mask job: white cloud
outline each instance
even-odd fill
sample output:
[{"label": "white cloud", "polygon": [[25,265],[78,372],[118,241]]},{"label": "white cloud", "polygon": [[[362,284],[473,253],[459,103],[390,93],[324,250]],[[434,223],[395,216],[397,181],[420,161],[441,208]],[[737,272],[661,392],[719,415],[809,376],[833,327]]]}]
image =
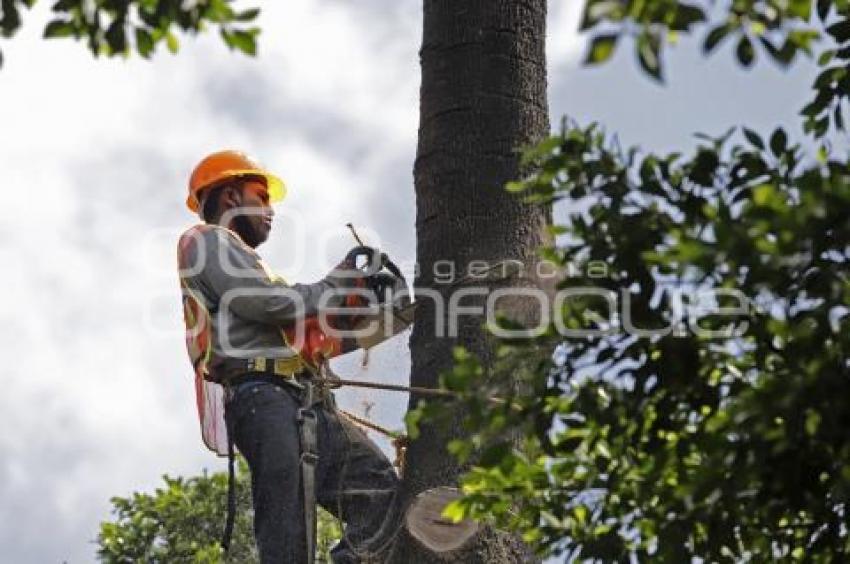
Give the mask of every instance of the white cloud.
[{"label": "white cloud", "polygon": [[549,68],[557,68],[565,64],[573,64],[580,56],[586,42],[586,37],[577,34],[584,2],[568,1],[550,3],[547,24],[547,37],[546,46]]}]

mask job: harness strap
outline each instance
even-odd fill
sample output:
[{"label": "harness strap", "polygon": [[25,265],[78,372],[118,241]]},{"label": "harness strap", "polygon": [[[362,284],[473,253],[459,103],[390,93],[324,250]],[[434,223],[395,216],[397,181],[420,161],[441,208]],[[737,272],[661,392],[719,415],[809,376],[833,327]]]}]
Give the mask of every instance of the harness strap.
[{"label": "harness strap", "polygon": [[314,401],[313,384],[308,381],[305,385],[303,404],[298,412],[301,446],[301,454],[300,458],[302,479],[307,557],[307,564],[313,564],[315,559],[317,524],[315,485],[315,469],[318,458],[317,413],[312,409]]},{"label": "harness strap", "polygon": [[225,416],[225,420],[228,439],[228,483],[226,520],[221,542],[221,546],[226,553],[229,549],[235,524],[236,510],[236,495],[235,472],[235,454],[233,434],[233,426],[231,422],[231,417]]}]

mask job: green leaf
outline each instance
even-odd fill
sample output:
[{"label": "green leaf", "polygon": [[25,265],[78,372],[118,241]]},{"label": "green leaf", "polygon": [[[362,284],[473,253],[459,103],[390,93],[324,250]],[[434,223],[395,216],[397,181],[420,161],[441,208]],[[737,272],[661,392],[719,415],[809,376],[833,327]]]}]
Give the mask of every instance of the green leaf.
[{"label": "green leaf", "polygon": [[755,187],[753,190],[753,202],[760,206],[766,206],[775,201],[778,196],[775,186],[771,184],[763,184]]},{"label": "green leaf", "polygon": [[136,28],[135,35],[136,49],[143,58],[149,58],[155,48],[155,44],[151,34],[144,29],[140,28]]},{"label": "green leaf", "polygon": [[607,34],[595,36],[592,40],[589,50],[585,59],[584,64],[599,64],[609,60],[614,53],[619,36],[618,34]]},{"label": "green leaf", "polygon": [[736,55],[740,64],[746,68],[750,67],[754,63],[755,54],[753,46],[749,38],[744,34],[740,39],[736,48]]},{"label": "green leaf", "polygon": [[442,516],[451,521],[457,523],[461,522],[466,516],[466,511],[461,500],[456,500],[449,503],[442,511]]},{"label": "green leaf", "polygon": [[811,15],[812,4],[811,0],[789,0],[788,11],[791,15],[795,16],[805,21],[808,21]]},{"label": "green leaf", "polygon": [[846,18],[827,27],[826,31],[839,43],[844,43],[850,40],[850,19]]},{"label": "green leaf", "polygon": [[583,31],[591,28],[598,24],[602,19],[619,19],[617,16],[621,9],[621,3],[617,0],[589,0],[585,5],[585,7],[579,29]]},{"label": "green leaf", "polygon": [[781,156],[787,149],[787,136],[782,128],[777,128],[770,137],[770,147],[773,154],[777,157]]},{"label": "green leaf", "polygon": [[586,507],[583,505],[577,505],[573,510],[573,514],[578,524],[583,527],[587,520],[587,516],[588,512]]},{"label": "green leaf", "polygon": [[825,66],[829,64],[833,59],[836,53],[836,50],[827,50],[822,52],[818,58],[817,63],[820,66]]},{"label": "green leaf", "polygon": [[765,147],[764,143],[759,135],[754,131],[748,128],[743,127],[743,132],[748,141],[754,146],[758,149],[764,151]]},{"label": "green leaf", "polygon": [[689,31],[692,25],[706,20],[705,12],[700,7],[683,3],[678,3],[677,7],[671,21],[669,15],[667,20],[668,28],[675,32],[684,32]]},{"label": "green leaf", "polygon": [[637,50],[639,63],[642,69],[653,78],[659,82],[663,81],[661,68],[660,55],[660,41],[657,36],[647,33],[639,35],[637,42]]},{"label": "green leaf", "polygon": [[704,54],[708,54],[712,52],[727,35],[728,35],[732,28],[728,24],[723,24],[717,26],[708,33],[703,44],[703,50]]},{"label": "green leaf", "polygon": [[179,41],[175,34],[169,31],[165,36],[166,41],[166,45],[168,49],[172,54],[176,54],[179,50]]},{"label": "green leaf", "polygon": [[804,29],[793,29],[788,32],[786,43],[795,46],[797,50],[802,50],[810,56],[812,56],[812,46],[814,42],[819,40],[821,36],[820,33],[814,30]]},{"label": "green leaf", "polygon": [[4,37],[11,37],[21,25],[20,13],[16,4],[13,0],[3,0],[0,6],[2,17],[0,17],[0,31]]},{"label": "green leaf", "polygon": [[236,14],[233,19],[240,22],[249,22],[255,20],[260,13],[260,8],[254,8],[252,9],[248,9]]},{"label": "green leaf", "polygon": [[805,430],[808,436],[812,436],[816,435],[820,426],[822,419],[821,414],[811,408],[806,411],[805,422]]},{"label": "green leaf", "polygon": [[775,45],[765,36],[760,36],[759,41],[774,61],[786,68],[793,60],[797,52],[798,48],[796,44],[789,40],[785,41],[781,48],[777,49]]},{"label": "green leaf", "polygon": [[457,458],[459,462],[464,463],[467,461],[472,454],[473,450],[473,446],[470,442],[458,439],[453,439],[447,445],[447,451]]},{"label": "green leaf", "polygon": [[230,48],[239,50],[248,55],[256,56],[257,48],[255,36],[259,34],[259,29],[243,30],[229,30],[222,28],[221,34],[226,43]]},{"label": "green leaf", "polygon": [[224,23],[233,21],[235,14],[229,0],[209,0],[207,3],[207,16],[209,20],[218,23]]},{"label": "green leaf", "polygon": [[48,23],[43,34],[44,38],[55,38],[68,37],[74,35],[75,31],[75,27],[73,23],[69,21],[58,20],[54,20]]},{"label": "green leaf", "polygon": [[817,0],[817,12],[820,20],[825,22],[830,12],[833,5],[833,0]]},{"label": "green leaf", "polygon": [[829,88],[819,90],[814,100],[805,106],[800,112],[803,115],[814,117],[821,113],[833,99],[833,92]]},{"label": "green leaf", "polygon": [[481,467],[491,467],[499,465],[504,459],[510,455],[512,449],[512,445],[506,441],[505,442],[501,442],[487,448],[482,454],[480,460]]},{"label": "green leaf", "polygon": [[116,19],[108,28],[104,36],[112,54],[124,53],[127,49],[127,40],[125,27],[123,21]]},{"label": "green leaf", "polygon": [[842,66],[833,66],[822,71],[816,78],[813,84],[814,89],[823,89],[830,86],[844,78],[847,74],[847,69]]},{"label": "green leaf", "polygon": [[81,4],[81,0],[59,0],[53,4],[52,8],[51,8],[53,12],[66,12],[70,11],[75,8],[78,8]]},{"label": "green leaf", "polygon": [[828,130],[829,124],[829,116],[824,116],[823,118],[819,119],[815,122],[814,128],[814,132],[815,136],[819,138],[824,136]]},{"label": "green leaf", "polygon": [[406,412],[404,419],[406,427],[407,435],[413,440],[417,439],[420,434],[419,426],[421,422],[423,414],[421,409],[413,409]]}]

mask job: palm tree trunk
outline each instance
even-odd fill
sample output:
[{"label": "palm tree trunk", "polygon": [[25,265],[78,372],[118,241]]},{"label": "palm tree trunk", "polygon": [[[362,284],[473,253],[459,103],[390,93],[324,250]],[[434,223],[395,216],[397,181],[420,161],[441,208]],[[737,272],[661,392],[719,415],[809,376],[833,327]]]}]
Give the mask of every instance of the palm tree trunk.
[{"label": "palm tree trunk", "polygon": [[[414,173],[417,208],[417,258],[419,271],[415,287],[439,289],[448,300],[450,290],[435,281],[452,267],[460,278],[472,262],[514,259],[533,266],[535,251],[541,244],[548,211],[522,202],[504,190],[505,182],[519,178],[519,148],[538,141],[549,132],[546,86],[545,42],[546,0],[424,0],[424,27],[421,54],[422,73],[419,140]],[[460,317],[458,337],[437,337],[434,302],[426,298],[421,302],[411,338],[412,364],[411,385],[435,387],[440,373],[451,367],[453,346],[461,344],[487,361],[492,349],[482,328],[483,316]],[[406,500],[428,487],[455,484],[461,469],[444,448],[460,431],[456,426],[449,433],[427,426],[408,450],[403,496]],[[467,551],[452,558],[458,562],[515,562],[528,560],[527,549],[512,536],[489,531],[484,533]],[[392,561],[410,563],[438,561],[406,537],[402,539]],[[533,320],[536,316],[534,309],[522,300],[508,303],[509,314],[520,320]],[[463,306],[483,305],[485,297],[463,298]],[[414,407],[419,398],[412,397],[410,407]]]}]

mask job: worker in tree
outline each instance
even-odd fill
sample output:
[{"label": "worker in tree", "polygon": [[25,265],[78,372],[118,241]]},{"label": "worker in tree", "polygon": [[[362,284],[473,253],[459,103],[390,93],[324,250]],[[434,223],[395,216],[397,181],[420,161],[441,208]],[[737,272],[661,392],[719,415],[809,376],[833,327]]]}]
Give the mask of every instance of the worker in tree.
[{"label": "worker in tree", "polygon": [[[251,473],[255,535],[262,563],[312,563],[315,551],[315,514],[317,502],[345,523],[343,538],[332,552],[334,562],[380,561],[389,549],[398,527],[397,488],[399,480],[390,462],[364,433],[337,413],[331,392],[317,383],[321,360],[346,351],[345,343],[317,331],[315,320],[321,307],[342,307],[351,288],[369,288],[372,274],[357,268],[355,257],[365,249],[356,249],[323,279],[313,284],[288,284],[270,271],[254,250],[269,237],[274,214],[271,204],[285,197],[284,183],[241,152],[222,151],[203,158],[191,175],[187,204],[204,222],[187,230],[180,238],[178,250],[188,353],[194,368],[198,410],[205,444],[219,454],[229,454],[232,480],[234,444],[247,461]],[[229,542],[235,500],[231,492],[224,546]]]}]

